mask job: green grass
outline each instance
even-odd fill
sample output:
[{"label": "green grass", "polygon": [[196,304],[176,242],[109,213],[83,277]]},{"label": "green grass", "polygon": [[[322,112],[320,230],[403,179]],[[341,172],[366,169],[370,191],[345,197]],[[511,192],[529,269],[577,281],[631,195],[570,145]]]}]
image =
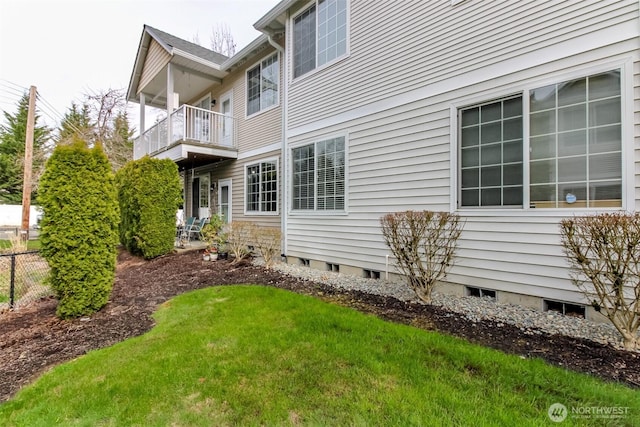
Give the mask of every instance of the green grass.
[{"label": "green grass", "polygon": [[[41,243],[39,239],[34,239],[36,240],[28,240],[27,243],[27,250],[39,250],[41,247]],[[0,239],[0,252],[11,248],[11,242],[8,240],[4,240]]]},{"label": "green grass", "polygon": [[[147,334],[89,354],[57,367],[20,392],[13,400],[0,405],[0,426],[117,426],[323,425],[436,426],[441,425],[480,426],[506,425],[531,426],[554,425],[547,416],[548,407],[556,401],[570,407],[628,407],[628,414],[611,425],[637,425],[640,421],[640,392],[550,366],[539,360],[525,360],[439,334],[386,322],[369,315],[282,290],[255,286],[213,287],[184,294],[164,304],[155,315],[157,326]],[[571,416],[560,425],[603,425],[603,419],[578,419]]]}]

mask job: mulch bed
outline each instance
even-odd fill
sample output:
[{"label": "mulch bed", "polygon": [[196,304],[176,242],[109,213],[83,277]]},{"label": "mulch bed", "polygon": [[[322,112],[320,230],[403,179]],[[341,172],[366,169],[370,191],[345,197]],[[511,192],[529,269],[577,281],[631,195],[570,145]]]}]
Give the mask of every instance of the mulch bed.
[{"label": "mulch bed", "polygon": [[92,350],[102,348],[144,333],[153,327],[152,314],[160,304],[181,293],[210,286],[249,283],[276,287],[313,296],[375,315],[388,320],[461,337],[476,343],[528,358],[541,358],[555,365],[596,376],[608,381],[620,382],[633,387],[640,387],[640,353],[624,351],[587,340],[548,334],[528,334],[516,327],[491,321],[473,322],[459,315],[434,306],[403,302],[393,298],[368,294],[363,292],[338,290],[326,285],[302,280],[246,263],[232,267],[228,261],[204,262],[197,252],[173,254],[146,261],[123,252],[119,254],[115,283],[110,301],[101,311],[88,317],[63,321],[55,316],[56,300],[52,298],[43,299],[19,310],[0,313],[0,402],[7,400],[23,386],[54,365],[73,359]]}]

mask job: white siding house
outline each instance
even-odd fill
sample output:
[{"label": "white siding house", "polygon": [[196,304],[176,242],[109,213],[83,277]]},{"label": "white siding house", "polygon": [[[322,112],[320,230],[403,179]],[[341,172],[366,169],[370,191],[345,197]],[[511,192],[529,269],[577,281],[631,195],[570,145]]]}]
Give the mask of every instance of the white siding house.
[{"label": "white siding house", "polygon": [[369,1],[325,0],[298,1],[283,0],[254,26],[266,34],[286,31],[284,83],[285,148],[282,159],[285,253],[291,262],[309,261],[312,266],[357,274],[367,271],[383,272],[388,251],[382,239],[379,218],[389,212],[426,209],[456,212],[466,221],[454,266],[447,277],[449,291],[463,293],[465,286],[494,290],[499,301],[515,301],[542,309],[544,300],[586,304],[569,279],[566,261],[561,249],[558,224],[562,218],[606,211],[640,209],[640,41],[639,2],[635,0],[495,0]]},{"label": "white siding house", "polygon": [[[284,40],[282,33],[272,38],[265,35],[260,36],[230,58],[155,28],[144,25],[128,91],[128,100],[140,104],[141,134],[134,143],[134,160],[146,155],[158,158],[169,158],[177,164],[183,179],[184,211],[187,217],[207,218],[220,213],[226,221],[239,220],[253,221],[265,226],[281,228],[281,198],[282,101],[284,94],[282,87],[283,64],[281,60]],[[144,125],[147,106],[163,109],[165,117],[150,126]]]}]

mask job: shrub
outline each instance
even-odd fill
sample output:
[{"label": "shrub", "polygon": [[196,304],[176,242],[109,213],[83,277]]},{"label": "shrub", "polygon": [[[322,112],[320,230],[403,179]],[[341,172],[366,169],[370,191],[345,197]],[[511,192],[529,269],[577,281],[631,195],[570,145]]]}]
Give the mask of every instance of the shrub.
[{"label": "shrub", "polygon": [[445,276],[447,270],[452,264],[457,240],[461,233],[463,225],[458,215],[445,212],[418,211],[407,211],[387,214],[381,218],[382,231],[385,242],[392,252],[397,269],[406,276],[409,284],[419,298],[427,303],[431,303],[431,295],[436,282]]},{"label": "shrub", "polygon": [[226,235],[222,231],[224,225],[224,221],[221,215],[218,214],[211,216],[211,217],[208,223],[203,226],[200,233],[203,241],[207,244],[207,249],[211,251],[218,251],[219,247],[226,239]]},{"label": "shrub", "polygon": [[279,228],[269,227],[264,227],[256,226],[253,230],[254,234],[251,240],[252,240],[257,250],[264,260],[266,268],[270,268],[276,260],[281,248],[281,238],[282,234]]},{"label": "shrub", "polygon": [[640,326],[640,213],[631,214],[619,213],[607,213],[594,216],[563,219],[560,224],[562,244],[571,268],[571,279],[596,309],[608,318],[623,337],[623,346],[628,349],[640,349],[640,338],[637,333]]},{"label": "shrub", "polygon": [[255,234],[254,230],[256,226],[253,223],[245,221],[233,221],[227,225],[226,235],[227,239],[226,245],[231,253],[235,256],[231,264],[237,264],[243,259],[250,255],[249,245],[250,245],[252,238]]},{"label": "shrub", "polygon": [[119,213],[113,174],[108,160],[101,147],[88,148],[84,142],[76,141],[70,145],[56,147],[46,165],[45,171],[40,181],[39,201],[44,213],[41,225],[41,253],[50,265],[50,283],[59,301],[56,314],[63,318],[76,317],[97,311],[107,303],[114,281]]},{"label": "shrub", "polygon": [[153,159],[146,156],[138,160],[129,162],[119,170],[116,177],[119,203],[121,212],[120,233],[120,241],[132,254],[141,255],[147,259],[156,257],[171,252],[174,246],[176,227],[176,214],[182,198],[182,190],[177,165],[168,159]]}]

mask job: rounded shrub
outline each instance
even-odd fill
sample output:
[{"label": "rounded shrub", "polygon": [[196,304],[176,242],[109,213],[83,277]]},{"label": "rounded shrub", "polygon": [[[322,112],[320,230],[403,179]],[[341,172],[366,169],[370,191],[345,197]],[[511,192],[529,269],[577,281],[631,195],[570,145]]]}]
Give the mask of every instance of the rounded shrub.
[{"label": "rounded shrub", "polygon": [[116,178],[121,216],[120,229],[120,241],[132,254],[141,255],[145,258],[150,259],[171,252],[174,246],[176,227],[176,214],[182,200],[182,188],[177,165],[168,159],[154,159],[147,156],[137,160],[129,162],[118,171]]},{"label": "rounded shrub", "polygon": [[56,147],[46,164],[45,171],[41,179],[38,200],[44,213],[41,223],[41,252],[51,268],[49,281],[58,299],[57,315],[63,318],[76,317],[98,311],[107,303],[113,286],[117,251],[117,231],[119,216],[114,177],[108,159],[99,145],[89,149],[83,141],[76,141],[70,145]]}]

